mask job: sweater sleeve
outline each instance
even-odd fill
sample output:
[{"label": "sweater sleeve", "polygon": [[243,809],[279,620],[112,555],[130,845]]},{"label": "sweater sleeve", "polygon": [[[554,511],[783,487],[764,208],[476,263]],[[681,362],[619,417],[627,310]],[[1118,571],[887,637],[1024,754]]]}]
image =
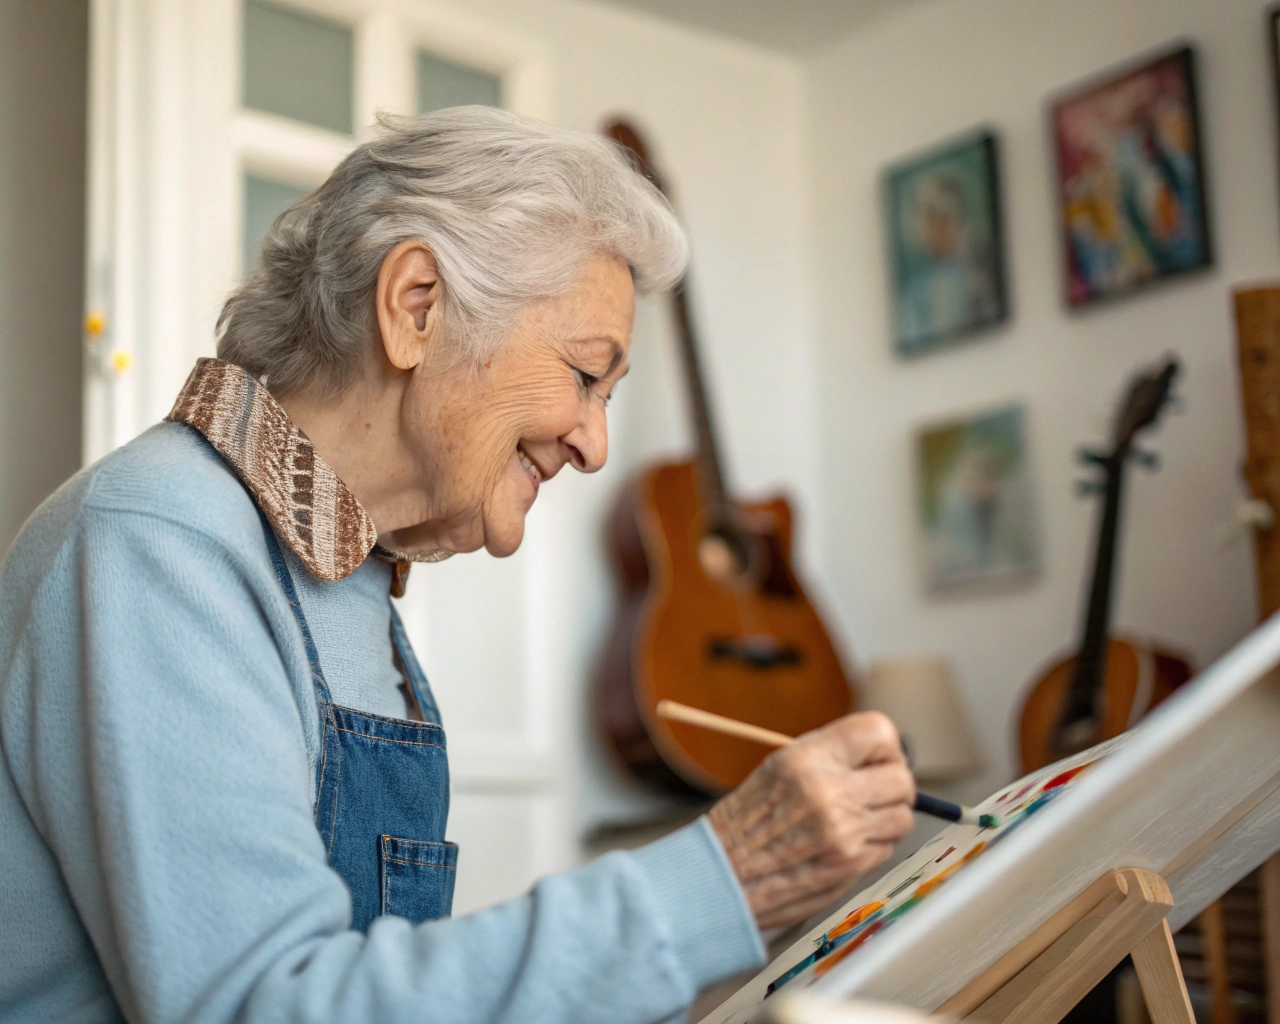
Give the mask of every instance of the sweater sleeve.
[{"label": "sweater sleeve", "polygon": [[87,515],[68,552],[67,594],[45,596],[51,614],[32,614],[30,650],[66,650],[35,665],[27,803],[55,857],[116,998],[128,1019],[147,1022],[416,1021],[450,1024],[613,1021],[622,1024],[674,1020],[702,986],[763,960],[760,939],[722,849],[705,819],[637,852],[608,855],[581,869],[541,880],[527,896],[475,914],[414,926],[396,917],[378,918],[366,934],[350,930],[350,899],[341,878],[329,868],[313,819],[306,715],[289,680],[298,669],[280,636],[288,609],[255,562],[201,529],[154,514],[113,510]]}]

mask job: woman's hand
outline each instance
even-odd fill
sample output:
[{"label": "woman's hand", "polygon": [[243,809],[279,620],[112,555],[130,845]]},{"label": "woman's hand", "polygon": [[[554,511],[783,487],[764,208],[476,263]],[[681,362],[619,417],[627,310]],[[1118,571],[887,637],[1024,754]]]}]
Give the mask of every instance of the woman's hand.
[{"label": "woman's hand", "polygon": [[759,928],[793,924],[824,908],[846,891],[856,879],[888,858],[896,842],[911,829],[915,785],[902,751],[897,730],[887,717],[874,711],[851,714],[805,735],[771,755],[736,789],[714,806],[709,816],[741,884]]}]

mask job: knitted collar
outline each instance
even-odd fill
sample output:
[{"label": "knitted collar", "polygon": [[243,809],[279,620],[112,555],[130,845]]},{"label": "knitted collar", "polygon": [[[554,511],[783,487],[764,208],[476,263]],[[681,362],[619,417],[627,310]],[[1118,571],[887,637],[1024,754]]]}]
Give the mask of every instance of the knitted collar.
[{"label": "knitted collar", "polygon": [[409,566],[408,558],[378,547],[376,526],[358,501],[264,386],[243,368],[217,359],[200,358],[193,369],[166,420],[186,423],[201,433],[230,466],[250,492],[281,541],[293,551],[311,573],[325,581],[338,581],[350,575],[370,553],[395,565],[391,593],[402,595]]}]

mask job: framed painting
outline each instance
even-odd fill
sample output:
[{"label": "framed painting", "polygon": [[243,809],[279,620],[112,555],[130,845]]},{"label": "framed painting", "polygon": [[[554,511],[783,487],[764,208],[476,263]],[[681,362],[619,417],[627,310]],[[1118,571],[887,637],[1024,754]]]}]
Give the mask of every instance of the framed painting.
[{"label": "framed painting", "polygon": [[1001,222],[997,139],[993,133],[984,129],[887,169],[883,179],[890,264],[895,351],[906,358],[926,353],[1004,321],[1009,316]]},{"label": "framed painting", "polygon": [[[1274,109],[1277,120],[1277,128],[1280,128],[1280,2],[1268,8],[1266,12],[1266,20]],[[1280,131],[1276,137],[1278,148],[1280,145]],[[1280,147],[1276,152],[1280,155]]]},{"label": "framed painting", "polygon": [[1039,538],[1027,458],[1022,407],[1013,405],[963,419],[923,428],[917,435],[919,513],[927,587],[933,593],[950,593],[962,588],[1008,584],[1032,578],[1040,567]]},{"label": "framed painting", "polygon": [[1071,91],[1051,105],[1051,122],[1057,162],[1057,182],[1064,261],[1066,302],[1074,308],[1134,292],[1150,284],[1212,265],[1212,249],[1208,219],[1193,50],[1184,46],[1141,64]]}]

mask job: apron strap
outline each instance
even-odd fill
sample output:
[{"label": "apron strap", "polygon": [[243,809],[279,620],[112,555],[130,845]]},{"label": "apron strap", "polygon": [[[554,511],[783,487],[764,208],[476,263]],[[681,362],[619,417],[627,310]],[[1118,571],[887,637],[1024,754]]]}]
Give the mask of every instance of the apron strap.
[{"label": "apron strap", "polygon": [[332,703],[315,644],[284,555],[274,531],[264,513],[259,508],[258,513],[261,520],[274,572],[284,591],[302,634],[312,678],[319,699],[324,705]]},{"label": "apron strap", "polygon": [[393,603],[391,609],[391,628],[393,641],[405,676],[409,683],[424,721],[433,724],[442,725],[440,714],[425,674],[417,660],[403,623]]}]

